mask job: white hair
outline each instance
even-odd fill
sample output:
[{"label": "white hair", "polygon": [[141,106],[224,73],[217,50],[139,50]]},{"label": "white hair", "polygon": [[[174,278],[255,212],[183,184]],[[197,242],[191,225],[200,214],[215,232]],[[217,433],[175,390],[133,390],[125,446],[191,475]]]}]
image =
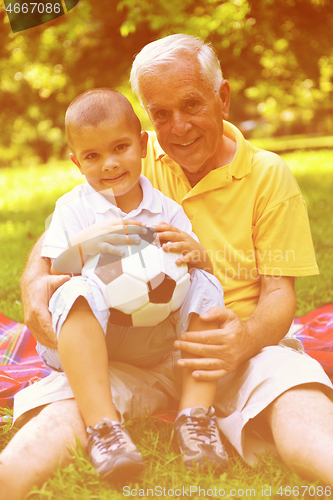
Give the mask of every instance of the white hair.
[{"label": "white hair", "polygon": [[143,105],[139,81],[141,76],[146,75],[152,75],[160,69],[162,65],[171,64],[178,61],[182,57],[193,57],[194,54],[201,67],[203,75],[207,77],[212,84],[215,91],[219,90],[223,80],[222,72],[219,60],[213,48],[210,44],[206,44],[202,39],[192,36],[184,34],[174,34],[147,44],[136,56],[133,63],[130,76],[130,80],[133,92],[135,92]]}]

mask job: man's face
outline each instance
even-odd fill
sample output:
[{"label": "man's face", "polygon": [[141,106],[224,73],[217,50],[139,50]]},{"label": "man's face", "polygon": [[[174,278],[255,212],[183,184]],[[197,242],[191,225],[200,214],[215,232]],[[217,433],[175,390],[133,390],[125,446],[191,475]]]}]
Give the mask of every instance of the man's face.
[{"label": "man's face", "polygon": [[148,76],[142,76],[140,80],[140,87],[144,105],[147,112],[157,134],[158,141],[165,152],[189,174],[202,173],[201,177],[205,175],[211,170],[223,165],[223,119],[227,119],[229,102],[229,85],[224,79],[219,93],[214,90],[212,84],[202,75],[198,62],[193,58],[189,60],[184,58],[174,64],[163,67],[156,74]]}]

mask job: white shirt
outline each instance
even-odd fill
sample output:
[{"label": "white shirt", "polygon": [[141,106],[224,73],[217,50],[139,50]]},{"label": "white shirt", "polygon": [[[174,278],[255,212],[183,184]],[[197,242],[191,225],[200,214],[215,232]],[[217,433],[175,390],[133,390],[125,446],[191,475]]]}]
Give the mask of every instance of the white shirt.
[{"label": "white shirt", "polygon": [[192,230],[191,223],[180,205],[155,189],[147,178],[141,175],[139,180],[143,194],[143,198],[139,206],[127,214],[121,211],[116,205],[108,201],[105,197],[95,190],[87,183],[78,186],[58,199],[52,219],[42,246],[41,257],[57,258],[67,247],[74,235],[96,223],[118,219],[131,219],[144,222],[149,226],[156,225],[163,221],[170,224],[191,235],[197,242],[198,239]]}]

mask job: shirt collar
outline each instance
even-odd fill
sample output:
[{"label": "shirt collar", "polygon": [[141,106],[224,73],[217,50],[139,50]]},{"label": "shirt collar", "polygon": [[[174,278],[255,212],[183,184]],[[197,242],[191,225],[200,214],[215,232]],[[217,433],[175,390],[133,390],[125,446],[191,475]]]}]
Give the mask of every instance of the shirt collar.
[{"label": "shirt collar", "polygon": [[156,195],[155,191],[151,183],[145,176],[141,175],[139,180],[142,190],[143,194],[143,198],[140,204],[137,209],[135,209],[128,214],[128,216],[133,216],[138,214],[144,210],[154,213],[158,214],[162,212],[163,206],[162,208],[162,203],[160,197]]},{"label": "shirt collar", "polygon": [[[226,121],[224,121],[224,135],[235,141],[237,145],[236,153],[230,165],[231,176],[240,179],[244,177],[251,172],[251,168],[253,157],[253,150],[251,144],[243,138],[244,137],[238,128]],[[172,160],[164,151],[159,144],[155,134],[151,133],[154,144],[155,160],[161,160],[176,173],[180,177],[185,177],[187,179],[181,167]],[[223,166],[222,169],[227,166]]]},{"label": "shirt collar", "polygon": [[94,212],[102,214],[109,210],[110,210],[119,216],[120,209],[116,205],[116,203],[112,203],[107,200],[104,196],[97,191],[87,182],[83,185],[84,195],[86,199],[85,201],[92,207]]},{"label": "shirt collar", "polygon": [[228,122],[224,121],[224,135],[235,141],[237,147],[235,155],[230,165],[231,173],[232,177],[239,179],[244,177],[251,172],[252,163],[253,159],[253,148],[251,144],[246,140],[238,128]]},{"label": "shirt collar", "polygon": [[105,213],[109,210],[119,217],[120,216],[134,216],[145,210],[146,210],[152,213],[161,213],[163,209],[161,199],[154,192],[154,188],[148,179],[142,175],[140,175],[139,181],[142,188],[143,198],[139,206],[128,214],[124,214],[116,204],[116,199],[114,204],[109,201],[86,182],[83,186],[86,202],[90,204],[95,212],[101,214]]}]

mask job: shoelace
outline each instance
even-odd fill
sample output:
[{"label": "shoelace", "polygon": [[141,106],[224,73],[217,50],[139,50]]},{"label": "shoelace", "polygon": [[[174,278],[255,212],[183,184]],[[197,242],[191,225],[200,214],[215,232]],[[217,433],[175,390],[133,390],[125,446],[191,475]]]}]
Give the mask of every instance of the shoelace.
[{"label": "shoelace", "polygon": [[120,425],[112,425],[112,427],[108,426],[105,422],[101,428],[97,429],[92,428],[88,429],[88,433],[94,438],[100,438],[100,440],[94,439],[97,443],[97,449],[103,449],[108,450],[114,445],[118,445],[117,448],[119,448],[125,442],[123,438],[122,430]]},{"label": "shoelace", "polygon": [[217,442],[217,439],[214,418],[208,415],[204,417],[187,416],[187,421],[186,425],[189,427],[189,432],[192,436],[192,438],[198,441],[209,444],[213,444]]}]

